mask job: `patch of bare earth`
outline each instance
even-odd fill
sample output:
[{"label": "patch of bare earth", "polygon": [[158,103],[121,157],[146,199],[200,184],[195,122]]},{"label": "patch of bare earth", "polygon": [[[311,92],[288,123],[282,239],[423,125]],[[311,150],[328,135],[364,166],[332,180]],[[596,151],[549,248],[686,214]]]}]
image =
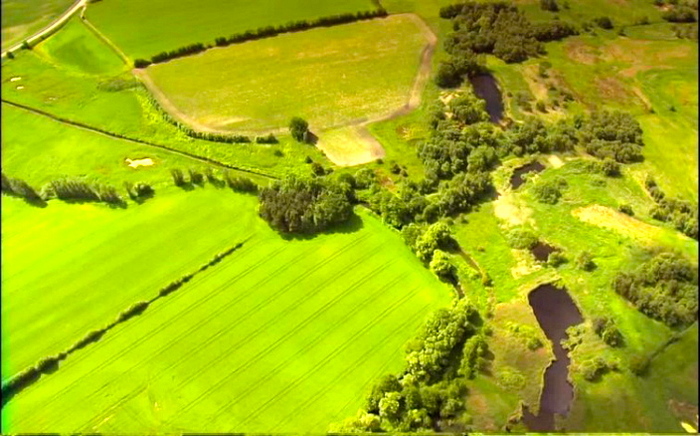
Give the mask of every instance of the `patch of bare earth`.
[{"label": "patch of bare earth", "polygon": [[385,151],[379,142],[370,133],[364,126],[349,127],[349,133],[344,139],[329,140],[323,139],[323,135],[320,136],[316,146],[335,164],[341,166],[353,166],[371,162],[385,156]]},{"label": "patch of bare earth", "polygon": [[662,228],[646,223],[623,213],[617,211],[609,207],[598,205],[593,205],[572,210],[572,215],[584,222],[600,227],[606,228],[633,239],[637,241],[642,241],[646,243],[653,243],[657,241],[663,231]]},{"label": "patch of bare earth", "polygon": [[140,167],[141,166],[150,166],[154,165],[154,161],[150,158],[137,159],[133,160],[126,157],[125,161],[129,167],[136,168]]},{"label": "patch of bare earth", "polygon": [[572,39],[565,44],[565,51],[568,57],[573,61],[588,65],[593,65],[599,60],[595,47],[591,46],[580,40],[576,39]]}]

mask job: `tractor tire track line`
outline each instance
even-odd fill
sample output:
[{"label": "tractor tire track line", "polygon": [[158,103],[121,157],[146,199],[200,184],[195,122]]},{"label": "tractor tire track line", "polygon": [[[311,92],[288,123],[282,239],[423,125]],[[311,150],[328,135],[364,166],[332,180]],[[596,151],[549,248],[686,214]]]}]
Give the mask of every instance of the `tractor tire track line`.
[{"label": "tractor tire track line", "polygon": [[[370,303],[377,296],[400,281],[404,277],[398,276],[391,280],[365,299],[359,304],[354,305],[351,310],[346,312],[331,325],[322,331],[314,338],[277,366],[255,382],[251,384],[249,388],[240,393],[234,401],[225,404],[219,408],[211,418],[212,423],[217,418],[228,408],[243,400],[250,393],[259,388],[272,377],[283,367],[319,343],[322,339],[326,338],[328,333],[334,330],[341,324],[345,322]],[[304,326],[295,327],[295,333],[322,314],[335,305],[352,291],[354,291],[371,278],[373,278],[375,273],[389,265],[381,265],[350,288],[326,304],[303,322]],[[275,343],[267,348],[275,349],[279,344]],[[253,363],[258,360],[255,356]],[[238,367],[235,372],[239,371]]]},{"label": "tractor tire track line", "polygon": [[[332,386],[336,384],[338,380],[344,378],[355,369],[390,338],[394,336],[399,331],[403,329],[417,319],[430,304],[426,304],[422,308],[412,315],[409,319],[394,330],[382,340],[376,344],[345,369],[345,370],[324,387],[319,390],[290,413],[272,429],[272,432],[277,432],[277,429],[289,420],[292,416],[297,415],[304,410],[308,410],[308,406],[316,402],[324,394],[330,390]],[[367,385],[372,381],[377,381],[377,374],[384,372],[385,368],[389,365],[389,361],[386,361],[379,371],[373,374],[371,378],[363,384],[362,389],[364,391]],[[396,351],[400,350],[405,344],[402,343],[399,347],[395,348]],[[349,402],[340,410],[343,410],[351,403]],[[411,292],[416,289],[415,287]]]},{"label": "tractor tire track line", "polygon": [[[151,336],[174,322],[177,316],[166,323],[138,340],[122,351],[122,353],[104,362],[79,378],[83,378],[93,373],[131,349],[133,347],[138,345]],[[253,270],[260,266],[264,265],[280,253],[284,251],[286,247],[283,246],[269,255],[270,257],[263,263],[254,264],[217,289],[211,294],[218,294],[223,291],[227,284],[247,275]],[[182,297],[176,293],[172,297],[165,300],[164,304],[156,306],[149,314],[157,313],[165,307]],[[80,357],[74,359],[70,361],[74,366],[91,356],[92,350],[85,353],[80,353]],[[52,403],[57,397],[66,393],[71,388],[72,384],[65,387],[55,394],[44,406]],[[117,335],[112,335],[100,341],[101,344],[108,345]],[[214,296],[208,296],[197,302],[201,304],[195,304],[188,307],[197,307]],[[142,319],[138,319],[131,325],[138,325]],[[240,298],[246,297],[244,293]]]},{"label": "tractor tire track line", "polygon": [[[181,318],[176,315],[169,322],[161,324],[157,329],[153,330],[118,353],[91,370],[80,378],[88,376],[126,354],[133,348],[139,345]],[[273,257],[269,257],[264,263],[252,265],[249,269],[234,278],[218,288],[216,292],[210,294],[193,305],[189,306],[179,313],[186,312],[190,312],[192,308],[199,307],[214,296],[219,294],[229,286],[229,284],[239,279],[241,275],[246,275],[253,270],[260,266],[268,263]],[[287,269],[289,265],[295,263],[301,258],[307,255],[313,248],[308,248],[298,256],[281,266],[273,272],[267,275],[267,278],[252,287],[255,287],[270,280],[275,277],[276,273]],[[214,319],[217,315],[250,294],[242,293],[241,297],[237,298],[221,308],[214,313],[207,319]],[[336,256],[340,254],[347,249],[358,244],[371,236],[369,233],[367,235],[356,239],[339,250],[335,255]],[[159,350],[159,353],[171,346],[183,336],[190,333],[193,330],[190,330],[178,336]],[[268,304],[282,293],[288,291],[283,288],[262,302],[263,306]],[[71,384],[55,395],[46,405],[52,403],[56,397],[70,390],[76,384]],[[101,389],[92,392],[88,398],[92,397],[108,386],[111,383],[107,382]],[[272,254],[275,256],[288,248],[288,247],[282,246]],[[252,309],[253,313],[257,312],[257,309],[262,305],[260,304]],[[321,264],[329,263],[334,258],[329,258]],[[313,270],[306,272],[304,275],[312,274]],[[138,364],[131,367],[129,371],[143,362],[139,362]],[[249,318],[251,311],[248,311]],[[317,269],[321,266],[317,264]]]},{"label": "tractor tire track line", "polygon": [[[218,332],[213,336],[198,345],[180,360],[161,370],[162,375],[172,368],[179,365],[190,358],[194,357],[197,352],[214,341],[218,337],[229,332],[244,321],[260,311],[255,309],[260,306],[258,305],[239,318],[237,322]],[[256,330],[237,342],[231,347],[221,354],[213,361],[209,361],[209,366],[213,362],[217,362],[229,355],[229,351],[239,345],[248,341],[250,337],[260,333],[260,331],[265,330],[271,326],[275,325],[278,321],[274,323],[268,324],[261,326]],[[135,389],[132,393],[124,397],[117,403],[109,407],[101,416],[108,414],[112,410],[119,407],[125,401],[127,401],[134,397],[141,390]],[[310,292],[304,300],[304,301],[316,294],[321,290],[327,281],[315,288],[316,292]],[[151,355],[151,358],[161,354],[169,347],[167,346],[160,349],[155,355]],[[193,381],[189,379],[178,385],[175,389],[178,389],[186,383]],[[220,310],[208,318],[213,319],[222,311]],[[199,330],[202,324],[198,324],[194,330],[189,330],[189,332]],[[303,301],[297,301],[292,306],[299,306]],[[360,258],[356,264],[364,259]],[[347,251],[343,248],[341,252]],[[100,415],[94,419],[99,419]],[[160,376],[156,376],[156,381],[159,377]],[[332,277],[337,279],[337,276]]]},{"label": "tractor tire track line", "polygon": [[[322,360],[316,364],[313,368],[273,396],[254,411],[248,414],[247,418],[239,425],[242,427],[259,414],[270,404],[287,394],[291,390],[313,375],[322,367],[326,365],[352,344],[355,343],[356,339],[371,329],[382,320],[386,319],[386,315],[392,312],[405,303],[414,295],[407,293],[403,297],[387,308],[359,330],[334,350]],[[408,321],[395,330],[398,331],[403,325],[408,323]]]},{"label": "tractor tire track line", "polygon": [[[222,359],[228,356],[231,350],[249,341],[278,322],[281,317],[274,323],[266,324],[261,326],[257,329],[238,341],[228,348],[215,359],[213,361],[209,361],[210,364],[216,364]],[[180,411],[181,413],[189,410],[194,403],[222,383],[229,377],[238,371],[243,365],[242,365],[230,373],[224,378],[219,380],[215,385],[211,386],[199,395],[195,400],[191,402]],[[337,276],[332,276],[310,292],[314,294],[319,292],[329,282],[337,279]],[[286,333],[274,343],[273,342],[272,347],[281,342],[295,332],[293,331],[303,327],[302,325],[297,325],[294,329]],[[324,265],[332,260],[340,254],[343,254],[346,250],[343,249],[330,258],[323,262]],[[188,379],[177,386],[177,389],[181,388],[184,384],[192,381],[192,379]],[[300,280],[296,280],[288,285],[290,288]],[[357,264],[365,260],[359,257]],[[307,276],[319,268],[316,268],[304,276]],[[315,312],[312,317],[318,316]],[[254,358],[255,360],[258,356],[257,354]]]}]

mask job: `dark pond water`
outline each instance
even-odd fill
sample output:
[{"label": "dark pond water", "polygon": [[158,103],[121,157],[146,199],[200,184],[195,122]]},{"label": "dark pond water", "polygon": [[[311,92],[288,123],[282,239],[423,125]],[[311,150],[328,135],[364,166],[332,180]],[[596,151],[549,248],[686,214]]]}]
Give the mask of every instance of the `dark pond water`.
[{"label": "dark pond water", "polygon": [[573,388],[567,379],[570,360],[566,351],[561,345],[561,341],[567,337],[566,329],[583,321],[581,314],[566,290],[557,288],[550,284],[544,284],[531,291],[528,298],[540,326],[552,343],[556,360],[546,369],[543,389],[541,395],[538,415],[531,414],[527,409],[523,409],[523,421],[531,431],[541,432],[554,431],[554,414],[567,415],[573,396]]},{"label": "dark pond water", "polygon": [[554,247],[542,242],[539,242],[531,248],[531,252],[538,261],[545,262],[547,261],[550,254],[558,250]]},{"label": "dark pond water", "polygon": [[492,75],[486,74],[473,77],[469,79],[473,86],[475,94],[486,102],[486,109],[493,123],[499,123],[503,118],[503,113],[504,109],[503,105],[502,96],[495,79]]},{"label": "dark pond water", "polygon": [[533,162],[515,169],[510,179],[511,188],[516,189],[524,183],[523,175],[527,173],[532,172],[538,173],[544,170],[546,167],[538,161]]}]

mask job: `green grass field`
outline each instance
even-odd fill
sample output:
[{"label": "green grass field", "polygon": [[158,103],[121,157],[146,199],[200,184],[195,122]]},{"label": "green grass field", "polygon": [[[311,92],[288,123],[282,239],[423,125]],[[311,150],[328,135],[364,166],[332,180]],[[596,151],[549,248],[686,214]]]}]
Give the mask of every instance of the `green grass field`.
[{"label": "green grass field", "polygon": [[[152,147],[110,137],[65,124],[3,103],[2,111],[3,134],[2,138],[3,172],[12,177],[21,178],[37,188],[48,182],[65,176],[75,178],[87,177],[100,182],[110,184],[121,190],[124,181],[136,182],[143,181],[156,187],[172,184],[170,170],[174,168],[185,170],[192,168],[202,171],[208,165],[192,159]],[[149,158],[153,161],[153,166],[130,167],[126,159],[135,160]],[[34,132],[30,136],[26,132]]]},{"label": "green grass field", "polygon": [[90,6],[86,15],[101,31],[132,58],[149,58],[155,54],[199,42],[206,44],[213,43],[214,39],[270,25],[276,26],[304,19],[309,20],[336,14],[375,9],[370,0],[348,0],[341,2],[331,2],[320,0],[292,0],[281,2],[275,0],[222,2],[215,0],[196,1],[190,0],[178,0],[174,3],[170,1],[160,0],[145,2],[138,0],[116,0],[118,1],[97,3]]},{"label": "green grass field", "polygon": [[419,66],[421,52],[427,43],[420,24],[409,16],[396,16],[387,18],[307,31],[211,50],[201,55],[184,58],[149,67],[146,71],[173,105],[188,118],[211,128],[229,130],[262,130],[286,128],[291,117],[299,115],[308,120],[312,131],[388,114],[406,104]]},{"label": "green grass field", "polygon": [[[29,52],[23,52],[15,59],[4,64],[1,71],[3,98],[35,108],[71,120],[76,121],[108,131],[182,150],[242,168],[253,169],[277,176],[281,176],[287,173],[310,174],[308,166],[303,163],[306,155],[325,165],[331,165],[320,151],[313,147],[293,141],[288,135],[279,135],[280,145],[239,144],[233,145],[192,139],[164,120],[148,101],[149,94],[129,72],[114,76],[110,74],[86,74],[77,67],[60,65],[43,47],[61,36],[61,31]],[[86,38],[92,36],[94,41],[85,44],[102,51],[99,57],[111,56],[115,62],[119,57],[92,35],[88,34]],[[86,68],[101,69],[98,63]],[[86,62],[93,58],[79,57]],[[54,136],[52,141],[61,139]]]},{"label": "green grass field", "polygon": [[[132,302],[154,296],[160,287],[233,244],[249,237],[244,247],[176,292],[154,304],[142,315],[112,330],[98,343],[70,356],[55,375],[47,376],[12,400],[3,410],[4,429],[17,432],[64,431],[137,432],[147,431],[327,431],[327,425],[357,411],[369,386],[381,374],[400,370],[404,345],[430,311],[447,303],[452,292],[421,265],[396,233],[385,228],[376,218],[364,213],[340,233],[320,235],[310,240],[283,240],[255,215],[255,199],[208,188],[188,193],[164,193],[145,204],[122,211],[94,205],[76,206],[52,202],[40,211],[14,199],[3,198],[3,257],[14,260],[3,264],[4,363],[10,373],[36,361],[41,356],[65,348],[88,330],[105,325]],[[114,253],[123,253],[118,263],[113,261]],[[56,308],[55,300],[66,302]]]},{"label": "green grass field", "polygon": [[4,50],[30,36],[49,24],[62,13],[68,9],[75,2],[72,0],[4,0],[2,3],[2,49]]},{"label": "green grass field", "polygon": [[126,69],[127,67],[116,54],[109,49],[107,45],[95,36],[81,21],[78,17],[74,17],[55,35],[36,48],[45,53],[52,62],[61,67],[69,68],[80,73],[93,74],[116,75]]}]

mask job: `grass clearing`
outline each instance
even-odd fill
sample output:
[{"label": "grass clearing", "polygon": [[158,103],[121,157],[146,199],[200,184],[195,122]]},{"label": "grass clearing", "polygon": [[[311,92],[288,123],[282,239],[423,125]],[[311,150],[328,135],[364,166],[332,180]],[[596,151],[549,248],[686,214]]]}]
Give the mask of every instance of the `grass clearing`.
[{"label": "grass clearing", "polygon": [[338,165],[345,166],[352,166],[370,162],[385,156],[384,150],[379,142],[362,126],[351,126],[325,132],[321,136],[316,146],[323,151],[326,156],[333,162]]},{"label": "grass clearing", "polygon": [[116,75],[124,70],[126,66],[117,55],[113,52],[82,23],[77,15],[67,22],[59,32],[36,48],[50,58],[52,62],[60,67],[66,67],[85,74],[97,74]]},{"label": "grass clearing", "polygon": [[310,20],[326,16],[375,9],[370,0],[348,0],[341,2],[329,2],[321,0],[274,0],[221,2],[216,0],[179,0],[175,2],[163,0],[144,2],[140,0],[118,0],[113,2],[96,3],[89,6],[86,15],[101,31],[132,58],[148,58],[163,51],[167,51],[198,42],[210,45],[217,37],[230,35],[267,26],[276,26],[303,19]]},{"label": "grass clearing", "polygon": [[[86,75],[72,68],[63,68],[55,65],[52,59],[42,52],[40,44],[34,51],[24,52],[2,66],[2,93],[4,99],[38,109],[57,116],[126,136],[168,146],[242,168],[258,170],[271,175],[280,176],[286,173],[309,174],[310,170],[303,163],[306,155],[325,165],[331,164],[319,150],[311,146],[293,141],[289,135],[279,135],[279,145],[241,144],[225,144],[192,139],[172,125],[163,120],[161,115],[149,102],[149,94],[129,72],[117,76],[103,75]],[[16,90],[18,84],[25,86],[23,90]],[[20,81],[10,81],[16,77],[21,77]],[[109,47],[101,46],[103,50],[109,51]]]},{"label": "grass clearing", "polygon": [[68,10],[74,2],[73,0],[4,0],[2,3],[2,51],[20,42],[51,23],[55,19],[59,17],[64,11]]},{"label": "grass clearing", "polygon": [[[68,255],[54,259],[50,254],[75,238],[76,214],[107,215],[103,221],[90,221],[99,253],[116,253],[115,245],[128,247],[132,264],[108,262],[93,254],[59,275],[52,287],[19,260],[3,265],[3,311],[15,308],[3,321],[17,326],[5,331],[17,333],[2,344],[15,368],[38,358],[43,349],[60,345],[49,333],[30,347],[25,343],[34,335],[22,326],[39,310],[16,311],[46,289],[108,299],[114,303],[101,305],[107,313],[89,312],[90,328],[102,325],[133,301],[152,295],[171,279],[147,272],[155,267],[176,275],[190,269],[182,264],[198,263],[184,237],[196,239],[202,248],[210,241],[207,257],[250,235],[246,245],[214,267],[200,274],[179,291],[155,303],[144,314],[112,330],[101,341],[71,356],[54,375],[47,376],[17,396],[2,410],[6,430],[20,432],[63,431],[133,432],[174,431],[325,432],[328,424],[356,413],[371,383],[381,374],[398,371],[403,366],[403,348],[430,311],[447,304],[452,292],[423,267],[399,236],[360,208],[359,217],[339,233],[319,235],[311,239],[283,240],[255,215],[253,198],[205,188],[186,194],[161,195],[139,207],[137,216],[125,218],[132,208],[122,212],[91,205],[69,206],[71,219],[54,219],[63,229],[59,231],[16,199],[4,199],[3,238],[8,259],[32,259],[31,264],[59,268],[58,262],[70,262]],[[59,315],[75,317],[65,340],[84,330],[75,324],[86,323],[88,316],[76,316],[81,305],[90,304],[91,299],[65,299]],[[87,270],[91,276],[111,281],[112,291],[93,281],[89,291],[66,285],[74,275]],[[42,232],[52,232],[51,245],[45,248],[27,240],[41,240]],[[72,257],[82,258],[83,243],[73,245]],[[167,203],[174,208],[171,216],[160,218]],[[20,342],[24,358],[11,357]],[[52,203],[42,213],[60,212]],[[22,281],[36,284],[17,292]],[[180,265],[174,266],[170,260],[175,255]],[[137,276],[139,287],[130,285]],[[161,256],[152,250],[169,251]],[[163,230],[165,223],[176,228]],[[180,212],[186,220],[174,218]],[[41,417],[30,411],[42,410]],[[142,227],[133,220],[144,220]]]},{"label": "grass clearing", "polygon": [[250,131],[255,132],[286,128],[292,116],[300,116],[309,121],[311,130],[315,132],[386,116],[407,104],[427,40],[422,23],[411,15],[401,15],[296,33],[209,50],[205,53],[151,66],[145,70],[157,87],[156,96],[161,93],[190,125],[221,131]]},{"label": "grass clearing", "polygon": [[[3,171],[10,176],[23,179],[38,189],[45,183],[65,176],[79,178],[88,176],[97,181],[110,184],[121,190],[124,181],[137,182],[142,181],[157,186],[172,185],[170,170],[174,168],[186,169],[190,168],[202,170],[209,165],[192,159],[152,147],[110,137],[62,123],[3,103],[2,108],[3,137],[2,135]],[[140,166],[136,167],[129,164],[128,159],[135,161],[146,158],[151,159],[151,165]]]}]

